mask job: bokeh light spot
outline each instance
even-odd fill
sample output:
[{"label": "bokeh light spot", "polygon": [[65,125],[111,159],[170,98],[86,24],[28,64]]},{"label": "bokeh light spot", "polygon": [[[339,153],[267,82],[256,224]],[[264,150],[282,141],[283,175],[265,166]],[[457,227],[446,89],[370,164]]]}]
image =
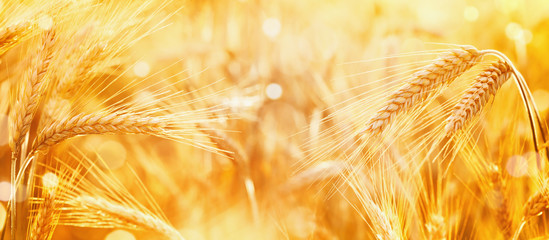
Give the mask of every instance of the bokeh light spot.
[{"label": "bokeh light spot", "polygon": [[525,176],[528,172],[528,163],[527,159],[520,155],[517,155],[510,157],[506,165],[506,169],[509,174],[514,177],[520,177]]},{"label": "bokeh light spot", "polygon": [[275,18],[267,18],[263,23],[262,27],[264,34],[271,38],[274,38],[280,33],[281,29],[281,24],[279,20]]},{"label": "bokeh light spot", "polygon": [[479,12],[477,8],[473,6],[467,6],[464,10],[464,16],[465,20],[470,21],[468,22],[473,22],[477,20],[479,16]]},{"label": "bokeh light spot", "polygon": [[53,20],[50,16],[44,15],[38,19],[38,27],[43,30],[50,30],[52,28],[53,24]]},{"label": "bokeh light spot", "polygon": [[521,25],[517,23],[512,22],[507,25],[505,29],[506,35],[509,39],[517,41],[520,41],[526,44],[532,41],[533,37],[533,35],[531,31],[527,29],[523,29]]},{"label": "bokeh light spot", "polygon": [[283,91],[282,87],[278,84],[274,83],[270,83],[266,88],[266,94],[269,99],[274,100],[279,99],[282,95]]},{"label": "bokeh light spot", "polygon": [[147,76],[150,72],[150,67],[148,63],[144,61],[138,61],[134,66],[133,70],[135,75],[139,77],[143,77]]},{"label": "bokeh light spot", "polygon": [[99,156],[103,159],[108,168],[112,169],[116,169],[122,167],[125,162],[127,153],[125,148],[122,144],[117,141],[110,140],[103,143],[98,147],[97,152]]},{"label": "bokeh light spot", "polygon": [[105,240],[136,240],[135,236],[131,233],[127,231],[123,230],[114,230],[105,237]]},{"label": "bokeh light spot", "polygon": [[8,201],[10,197],[11,189],[11,184],[8,182],[3,181],[5,182],[0,182],[0,201]]},{"label": "bokeh light spot", "polygon": [[42,177],[42,185],[43,185],[45,189],[53,190],[54,189],[58,186],[59,182],[57,175],[51,172],[46,172]]}]

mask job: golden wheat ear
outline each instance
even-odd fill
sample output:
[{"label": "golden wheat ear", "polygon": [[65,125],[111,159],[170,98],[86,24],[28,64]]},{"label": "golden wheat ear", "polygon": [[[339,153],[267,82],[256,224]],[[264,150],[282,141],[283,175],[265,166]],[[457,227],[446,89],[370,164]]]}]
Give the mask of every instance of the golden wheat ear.
[{"label": "golden wheat ear", "polygon": [[460,101],[455,106],[450,117],[447,120],[447,124],[445,129],[448,134],[456,132],[465,127],[468,122],[480,113],[490,98],[495,96],[500,87],[512,76],[512,68],[505,61],[499,61],[491,64],[482,71],[474,80],[472,85],[462,97]]},{"label": "golden wheat ear", "polygon": [[31,29],[31,24],[27,21],[23,21],[4,28],[0,31],[0,55],[2,55],[12,48],[22,39],[30,33]]},{"label": "golden wheat ear", "polygon": [[461,49],[456,49],[442,55],[432,63],[415,72],[409,80],[400,88],[390,96],[388,101],[383,105],[373,117],[369,119],[362,133],[369,133],[373,135],[378,135],[387,127],[396,116],[411,109],[425,100],[431,92],[436,90],[442,86],[449,84],[476,64],[483,56],[480,51],[471,46],[462,46]]},{"label": "golden wheat ear", "polygon": [[168,221],[156,203],[131,169],[129,175],[124,175],[125,179],[129,178],[137,181],[140,189],[146,201],[142,203],[133,196],[110,170],[100,167],[108,165],[97,155],[97,160],[90,159],[83,152],[69,152],[69,159],[55,159],[55,166],[49,168],[56,175],[71,179],[70,184],[60,185],[56,193],[57,205],[63,207],[59,208],[58,225],[99,228],[121,228],[154,232],[165,237],[165,239],[184,239],[177,230]]}]

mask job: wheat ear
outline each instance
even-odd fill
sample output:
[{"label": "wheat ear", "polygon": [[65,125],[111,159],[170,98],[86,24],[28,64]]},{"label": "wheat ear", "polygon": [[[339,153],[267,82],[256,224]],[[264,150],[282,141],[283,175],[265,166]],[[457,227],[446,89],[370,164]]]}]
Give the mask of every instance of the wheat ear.
[{"label": "wheat ear", "polygon": [[43,202],[40,206],[32,224],[32,226],[28,240],[46,240],[51,239],[59,215],[55,213],[56,209],[55,202],[55,191],[49,191],[46,195]]},{"label": "wheat ear", "polygon": [[65,97],[73,96],[76,92],[93,74],[91,70],[97,63],[105,59],[106,55],[102,53],[104,53],[104,46],[100,44],[97,44],[88,49],[77,59],[76,58],[75,67],[72,71],[68,71],[60,78],[55,90],[56,93],[60,94],[60,96]]},{"label": "wheat ear", "polygon": [[546,184],[545,186],[532,195],[527,202],[524,207],[522,220],[521,221],[520,226],[516,229],[512,239],[514,240],[518,239],[523,228],[529,220],[533,218],[542,214],[545,209],[549,208],[549,198]]},{"label": "wheat ear", "polygon": [[108,114],[94,113],[85,115],[81,114],[55,122],[41,132],[39,134],[33,146],[33,151],[41,151],[45,150],[49,147],[72,137],[80,135],[97,134],[144,134],[158,136],[163,135],[167,130],[167,125],[164,119],[160,117],[143,116],[133,113],[126,112],[124,113],[114,113]]},{"label": "wheat ear", "polygon": [[493,63],[482,71],[475,79],[472,85],[463,96],[457,105],[455,106],[451,116],[447,120],[447,124],[445,128],[447,133],[453,133],[463,128],[468,121],[469,121],[480,112],[490,98],[496,94],[499,89],[512,75],[512,69],[505,61],[499,61]]},{"label": "wheat ear", "polygon": [[23,21],[10,26],[4,28],[4,29],[0,30],[0,55],[2,55],[7,51],[12,48],[15,44],[25,36],[30,28],[30,23],[27,21]]},{"label": "wheat ear", "polygon": [[549,198],[546,187],[545,187],[540,190],[530,197],[525,206],[523,211],[524,217],[527,220],[533,217],[535,217],[541,215],[545,209],[549,208]]},{"label": "wheat ear", "polygon": [[46,82],[46,75],[52,56],[52,47],[55,41],[55,32],[52,28],[44,34],[42,45],[38,52],[36,57],[32,59],[37,62],[30,67],[32,67],[25,77],[23,84],[23,90],[20,94],[12,111],[10,131],[10,146],[14,152],[16,152],[23,139],[25,134],[29,131],[31,123],[38,108],[41,97],[43,93],[44,85]]},{"label": "wheat ear", "polygon": [[382,132],[398,114],[405,112],[412,108],[426,99],[432,91],[442,86],[450,83],[477,63],[483,55],[477,49],[471,46],[462,46],[461,49],[455,49],[442,55],[432,63],[415,72],[409,81],[390,96],[389,99],[367,123],[365,128],[361,133],[370,133],[376,135]]},{"label": "wheat ear", "polygon": [[497,171],[492,173],[490,180],[492,184],[495,191],[501,193],[502,198],[501,199],[501,204],[497,207],[496,212],[496,221],[498,226],[502,232],[505,239],[510,239],[512,236],[513,223],[510,217],[511,215],[509,209],[509,199],[506,193],[505,188],[505,183],[501,174],[501,172],[498,167]]},{"label": "wheat ear", "polygon": [[157,232],[171,239],[184,239],[179,232],[163,220],[155,216],[149,214],[108,201],[102,198],[89,196],[78,196],[74,201],[79,206],[92,212],[101,214],[101,215],[116,219],[123,222],[145,230]]}]

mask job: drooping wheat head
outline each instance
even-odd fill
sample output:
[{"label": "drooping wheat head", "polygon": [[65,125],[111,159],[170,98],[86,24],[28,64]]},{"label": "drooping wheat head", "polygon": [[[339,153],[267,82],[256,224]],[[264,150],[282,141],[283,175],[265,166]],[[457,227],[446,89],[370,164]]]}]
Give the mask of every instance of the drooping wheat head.
[{"label": "drooping wheat head", "polygon": [[447,133],[453,133],[463,128],[466,124],[469,121],[481,111],[489,99],[494,96],[499,89],[512,75],[512,69],[505,61],[499,61],[491,64],[483,70],[475,79],[472,85],[463,96],[459,102],[454,108],[451,115],[447,120],[447,124],[445,128]]},{"label": "drooping wheat head", "polygon": [[163,235],[171,240],[179,240],[183,239],[179,232],[162,220],[158,218],[135,209],[124,206],[111,202],[99,197],[85,196],[78,196],[74,201],[74,206],[80,207],[87,210],[121,222],[121,224],[128,225],[132,225],[139,229],[156,232]]},{"label": "drooping wheat head", "polygon": [[431,92],[444,85],[449,84],[477,63],[481,59],[482,55],[477,49],[471,46],[462,46],[461,49],[456,49],[444,54],[434,61],[413,74],[411,78],[400,88],[389,96],[388,101],[367,121],[366,126],[361,132],[376,135],[380,134],[395,117],[399,114],[407,111],[426,99]]}]

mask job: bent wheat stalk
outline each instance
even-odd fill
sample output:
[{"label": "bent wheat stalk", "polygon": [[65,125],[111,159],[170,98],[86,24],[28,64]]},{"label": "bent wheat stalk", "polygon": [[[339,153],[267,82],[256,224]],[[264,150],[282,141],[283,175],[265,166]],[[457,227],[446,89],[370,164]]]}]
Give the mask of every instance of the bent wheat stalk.
[{"label": "bent wheat stalk", "polygon": [[498,61],[485,68],[475,79],[472,85],[463,96],[456,106],[454,108],[451,116],[447,120],[447,124],[445,129],[448,134],[458,131],[464,127],[468,121],[469,121],[481,111],[489,99],[495,95],[499,89],[512,75],[512,69],[505,61]]},{"label": "bent wheat stalk", "polygon": [[412,108],[426,99],[432,91],[442,86],[450,83],[472,67],[482,58],[482,53],[472,46],[462,46],[461,49],[456,49],[442,55],[432,63],[426,66],[414,73],[411,79],[389,97],[389,99],[367,123],[365,129],[361,132],[376,135],[380,134],[398,114],[405,112]]},{"label": "bent wheat stalk", "polygon": [[74,201],[75,205],[106,217],[115,219],[142,229],[159,233],[171,239],[184,239],[179,232],[163,220],[155,216],[111,202],[99,197],[95,197],[83,195],[84,196],[78,196]]}]

